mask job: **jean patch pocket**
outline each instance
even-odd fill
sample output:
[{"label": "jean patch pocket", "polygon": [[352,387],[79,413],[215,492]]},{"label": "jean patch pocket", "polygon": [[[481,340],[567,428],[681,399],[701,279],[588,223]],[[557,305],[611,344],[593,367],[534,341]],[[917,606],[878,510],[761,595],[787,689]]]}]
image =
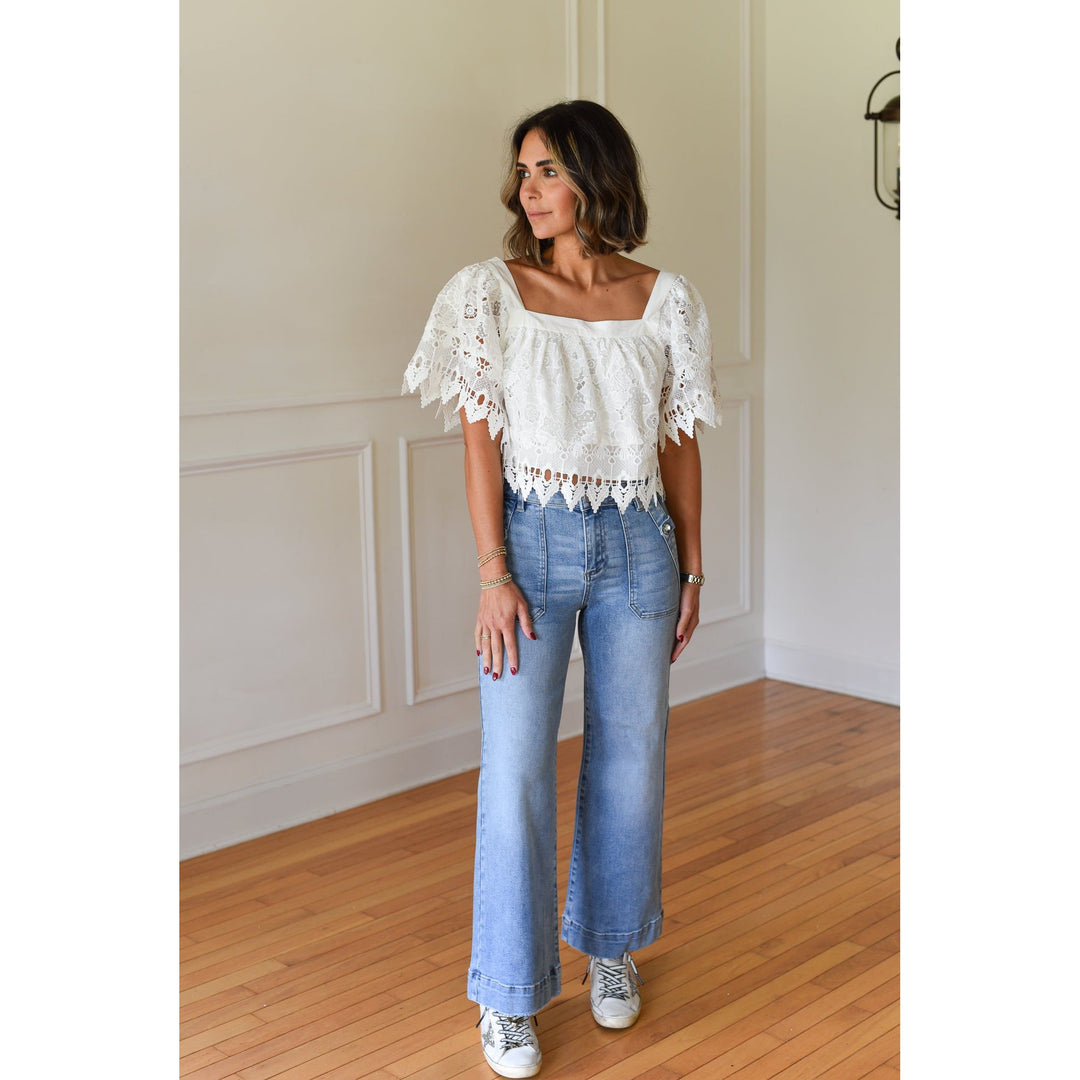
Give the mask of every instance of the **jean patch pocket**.
[{"label": "jean patch pocket", "polygon": [[674,523],[662,503],[656,503],[646,513],[631,506],[623,516],[627,545],[629,588],[629,607],[641,618],[656,618],[669,616],[678,610],[680,597],[680,583]]}]

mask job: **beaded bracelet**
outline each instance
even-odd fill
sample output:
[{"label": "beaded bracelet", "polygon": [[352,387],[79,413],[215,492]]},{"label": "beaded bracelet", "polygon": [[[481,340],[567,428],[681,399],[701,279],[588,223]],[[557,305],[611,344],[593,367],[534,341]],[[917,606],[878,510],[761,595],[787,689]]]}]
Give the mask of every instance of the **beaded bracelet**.
[{"label": "beaded bracelet", "polygon": [[488,581],[481,581],[480,586],[481,590],[493,588],[507,583],[512,580],[512,573],[506,573],[505,575]]},{"label": "beaded bracelet", "polygon": [[477,562],[478,567],[482,567],[487,563],[498,557],[507,553],[506,546],[500,546],[478,557]]}]

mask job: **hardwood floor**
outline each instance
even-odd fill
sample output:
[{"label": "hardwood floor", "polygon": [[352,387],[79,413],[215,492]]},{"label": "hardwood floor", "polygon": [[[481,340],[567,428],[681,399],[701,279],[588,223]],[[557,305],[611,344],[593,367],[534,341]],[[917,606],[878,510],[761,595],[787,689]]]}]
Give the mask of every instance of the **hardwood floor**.
[{"label": "hardwood floor", "polygon": [[[563,994],[538,1015],[545,1079],[609,1080],[737,1077],[741,1080],[884,1080],[899,1077],[899,725],[898,708],[764,679],[672,710],[669,739],[664,858],[665,931],[657,942],[635,955],[644,980],[642,1018],[627,1032],[600,1029],[589,1012],[584,957],[563,945]],[[181,865],[181,1075],[188,1080],[388,1080],[490,1077],[474,1027],[479,1012],[463,995],[469,955],[476,770],[295,828],[187,861]],[[581,739],[560,743],[560,890],[565,885]]]}]

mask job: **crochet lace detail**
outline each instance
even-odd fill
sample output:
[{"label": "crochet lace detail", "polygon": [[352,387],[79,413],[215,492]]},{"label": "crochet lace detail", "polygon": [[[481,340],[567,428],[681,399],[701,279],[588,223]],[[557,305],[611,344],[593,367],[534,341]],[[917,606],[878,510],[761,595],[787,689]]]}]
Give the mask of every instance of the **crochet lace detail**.
[{"label": "crochet lace detail", "polygon": [[622,511],[637,497],[647,504],[663,493],[657,453],[669,437],[680,444],[680,432],[693,437],[697,421],[716,426],[720,421],[719,397],[712,365],[708,320],[699,295],[687,279],[667,275],[667,295],[641,320],[598,324],[526,312],[497,259],[462,269],[439,294],[418,349],[406,371],[403,392],[420,391],[423,406],[437,400],[448,431],[456,424],[462,407],[470,423],[485,418],[492,439],[502,431],[503,476],[525,498],[535,493],[543,506],[559,491],[571,508],[584,498],[595,509],[610,495]]},{"label": "crochet lace detail", "polygon": [[443,415],[446,432],[459,423],[459,410],[464,407],[469,423],[486,419],[490,436],[494,438],[505,425],[501,384],[502,353],[500,339],[501,302],[498,280],[481,263],[457,273],[438,294],[420,344],[405,372],[402,394],[420,391],[422,408],[438,400],[437,414]]}]

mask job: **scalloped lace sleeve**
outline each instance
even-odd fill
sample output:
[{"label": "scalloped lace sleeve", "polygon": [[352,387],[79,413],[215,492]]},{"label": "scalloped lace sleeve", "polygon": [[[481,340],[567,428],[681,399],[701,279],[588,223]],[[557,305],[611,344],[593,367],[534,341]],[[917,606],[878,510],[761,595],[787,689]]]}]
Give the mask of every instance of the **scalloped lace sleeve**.
[{"label": "scalloped lace sleeve", "polygon": [[503,359],[501,345],[501,306],[498,280],[484,264],[475,264],[458,272],[438,294],[419,345],[405,372],[402,394],[420,392],[422,407],[437,401],[448,432],[459,422],[459,410],[463,407],[470,422],[486,419],[490,436],[494,438],[505,425],[503,393]]},{"label": "scalloped lace sleeve", "polygon": [[661,450],[669,437],[681,445],[680,430],[694,438],[695,423],[700,421],[714,427],[721,423],[721,405],[718,387],[712,363],[711,333],[704,303],[694,286],[684,278],[678,277],[673,285],[661,311],[659,329],[667,363],[660,399],[660,444]]}]

